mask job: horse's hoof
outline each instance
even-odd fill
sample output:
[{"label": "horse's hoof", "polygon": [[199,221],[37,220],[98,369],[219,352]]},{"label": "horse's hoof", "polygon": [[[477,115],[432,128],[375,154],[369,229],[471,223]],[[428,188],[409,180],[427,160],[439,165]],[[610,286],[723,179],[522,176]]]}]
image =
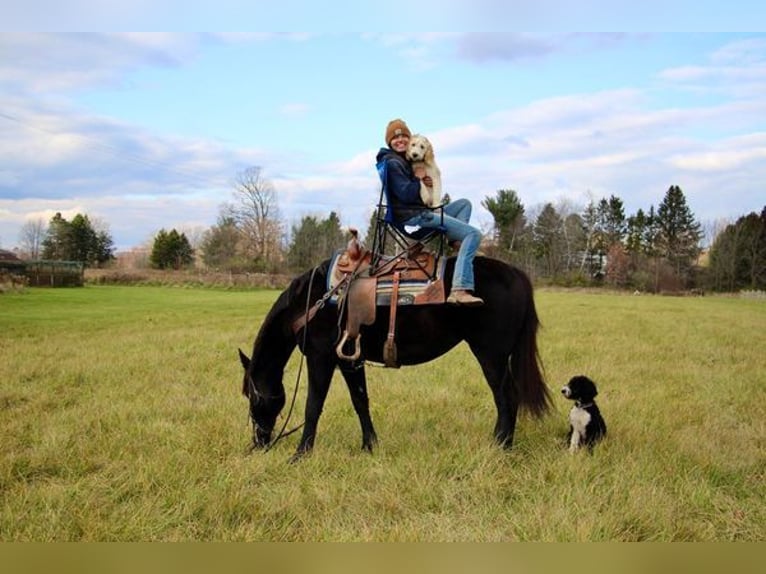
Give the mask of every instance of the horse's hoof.
[{"label": "horse's hoof", "polygon": [[362,446],[362,450],[363,450],[372,454],[374,449],[378,442],[377,436],[373,435],[370,438],[363,440]]},{"label": "horse's hoof", "polygon": [[300,451],[295,452],[288,460],[289,465],[290,464],[294,464],[299,462],[303,459],[309,455],[309,451]]}]

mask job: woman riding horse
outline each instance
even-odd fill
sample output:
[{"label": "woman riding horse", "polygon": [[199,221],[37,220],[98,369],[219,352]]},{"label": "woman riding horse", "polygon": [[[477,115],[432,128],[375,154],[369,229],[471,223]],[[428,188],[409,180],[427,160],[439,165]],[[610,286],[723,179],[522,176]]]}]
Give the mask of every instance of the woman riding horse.
[{"label": "woman riding horse", "polygon": [[[538,417],[546,413],[550,406],[550,396],[544,380],[539,358],[536,337],[539,323],[530,281],[522,271],[498,260],[477,256],[474,262],[476,293],[485,303],[477,307],[446,305],[403,305],[397,311],[397,351],[399,365],[413,365],[430,361],[446,353],[462,341],[466,341],[481,367],[492,394],[497,412],[494,439],[506,449],[512,446],[519,407]],[[361,358],[356,361],[341,360],[335,350],[339,339],[339,306],[329,303],[321,305],[311,317],[306,317],[306,310],[325,296],[330,260],[292,280],[268,313],[255,340],[251,358],[239,351],[244,373],[242,392],[248,398],[253,430],[253,447],[260,448],[270,445],[276,421],[286,401],[283,379],[285,365],[297,345],[304,354],[308,371],[308,386],[303,433],[297,447],[296,458],[310,451],[314,445],[318,423],[335,369],[339,368],[346,383],[361,426],[363,449],[372,451],[377,437],[370,415],[364,361],[383,362],[383,350],[388,334],[389,313],[381,307],[373,324],[362,327]],[[448,293],[455,262],[452,258],[446,262],[445,289]]]}]

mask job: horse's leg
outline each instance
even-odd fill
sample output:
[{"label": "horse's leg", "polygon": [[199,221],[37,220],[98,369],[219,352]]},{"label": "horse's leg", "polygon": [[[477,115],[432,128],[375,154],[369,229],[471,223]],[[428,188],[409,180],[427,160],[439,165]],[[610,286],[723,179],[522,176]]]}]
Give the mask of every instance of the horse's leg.
[{"label": "horse's leg", "polygon": [[506,374],[501,385],[504,393],[508,398],[506,409],[506,418],[501,423],[501,418],[498,414],[498,423],[495,430],[495,437],[499,444],[506,449],[510,449],[513,444],[515,429],[519,407],[519,403],[515,393],[514,383],[510,371],[506,370]]},{"label": "horse's leg", "polygon": [[518,410],[518,401],[515,394],[511,375],[508,368],[507,357],[497,356],[472,347],[473,351],[479,362],[485,377],[492,392],[497,412],[497,419],[494,431],[494,437],[498,444],[507,449],[512,447]]},{"label": "horse's leg", "polygon": [[292,460],[295,461],[312,450],[314,443],[319,420],[332,378],[335,366],[335,362],[331,356],[327,355],[307,355],[308,387],[307,400],[305,410],[303,433]]},{"label": "horse's leg", "polygon": [[360,422],[362,433],[362,449],[372,453],[374,445],[377,443],[377,436],[370,415],[365,372],[363,362],[359,365],[345,361],[339,363],[341,372],[348,387],[352,402]]}]

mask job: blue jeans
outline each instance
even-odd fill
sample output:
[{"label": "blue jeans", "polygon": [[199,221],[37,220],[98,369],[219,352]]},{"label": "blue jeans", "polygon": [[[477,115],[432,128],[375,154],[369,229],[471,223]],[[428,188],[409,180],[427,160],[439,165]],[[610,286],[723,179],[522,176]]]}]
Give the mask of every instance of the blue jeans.
[{"label": "blue jeans", "polygon": [[[443,224],[446,229],[447,239],[451,241],[462,241],[456,260],[452,284],[452,289],[474,290],[473,260],[481,241],[481,232],[476,228],[468,224],[473,207],[468,199],[459,199],[447,204],[444,208]],[[442,223],[438,211],[426,211],[404,222],[404,226],[415,226],[429,228],[439,227]]]}]

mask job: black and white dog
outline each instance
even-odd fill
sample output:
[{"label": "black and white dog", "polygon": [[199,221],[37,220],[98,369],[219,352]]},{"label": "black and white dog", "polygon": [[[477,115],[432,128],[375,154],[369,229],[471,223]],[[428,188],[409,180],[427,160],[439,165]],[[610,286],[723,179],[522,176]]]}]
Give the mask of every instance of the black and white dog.
[{"label": "black and white dog", "polygon": [[598,393],[594,382],[586,376],[581,375],[571,378],[568,384],[562,387],[561,392],[566,398],[576,402],[569,414],[570,429],[567,438],[570,452],[575,453],[581,446],[586,445],[591,453],[597,442],[603,438],[607,431],[605,422],[594,400]]}]

